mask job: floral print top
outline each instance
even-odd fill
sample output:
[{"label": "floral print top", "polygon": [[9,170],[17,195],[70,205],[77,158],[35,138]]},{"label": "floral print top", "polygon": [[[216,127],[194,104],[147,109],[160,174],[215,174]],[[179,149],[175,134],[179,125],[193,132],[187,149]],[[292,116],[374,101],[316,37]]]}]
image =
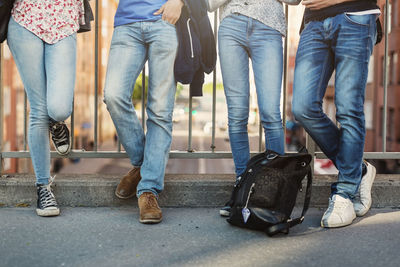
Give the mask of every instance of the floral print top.
[{"label": "floral print top", "polygon": [[66,37],[71,35],[79,30],[80,24],[84,24],[84,11],[83,0],[16,0],[12,12],[12,16],[15,21],[25,28],[33,33],[45,42],[51,44],[53,44]]},{"label": "floral print top", "polygon": [[233,13],[238,13],[249,17],[255,19],[276,30],[280,32],[284,37],[286,34],[286,22],[282,3],[277,0],[230,0],[220,8],[220,19],[221,21],[226,17]]}]

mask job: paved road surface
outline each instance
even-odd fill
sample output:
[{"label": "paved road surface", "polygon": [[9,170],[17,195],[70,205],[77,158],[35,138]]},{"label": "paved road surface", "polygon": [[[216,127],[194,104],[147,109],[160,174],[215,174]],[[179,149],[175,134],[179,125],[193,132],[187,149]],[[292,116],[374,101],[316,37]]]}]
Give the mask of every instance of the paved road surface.
[{"label": "paved road surface", "polygon": [[164,221],[157,225],[143,225],[137,222],[138,212],[137,208],[63,208],[61,216],[53,218],[41,218],[36,216],[32,208],[0,208],[0,266],[115,266],[284,266],[399,266],[400,258],[400,210],[373,210],[363,220],[358,219],[349,227],[331,230],[321,229],[318,222],[324,210],[312,209],[303,224],[294,228],[288,236],[283,235],[271,238],[262,233],[233,227],[217,214],[218,209],[210,208],[189,209],[185,208],[164,209]]}]

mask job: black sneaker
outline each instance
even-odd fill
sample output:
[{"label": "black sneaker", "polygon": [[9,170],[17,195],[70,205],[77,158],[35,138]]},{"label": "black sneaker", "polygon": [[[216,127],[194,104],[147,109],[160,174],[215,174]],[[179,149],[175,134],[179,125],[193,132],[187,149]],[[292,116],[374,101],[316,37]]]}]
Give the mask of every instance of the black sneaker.
[{"label": "black sneaker", "polygon": [[53,193],[51,189],[51,182],[47,185],[37,185],[37,197],[38,195],[37,203],[37,207],[36,211],[37,215],[46,217],[49,216],[56,216],[60,214],[60,211]]},{"label": "black sneaker", "polygon": [[52,136],[51,137],[55,148],[57,152],[61,155],[65,155],[69,153],[71,149],[71,143],[70,134],[69,130],[66,125],[63,121],[59,122],[54,121],[50,119],[49,129]]},{"label": "black sneaker", "polygon": [[238,188],[238,184],[240,183],[242,176],[238,176],[240,177],[237,177],[236,182],[235,182],[233,190],[231,194],[230,200],[219,210],[219,214],[224,217],[229,217],[230,215],[231,209],[234,203],[235,198]]}]

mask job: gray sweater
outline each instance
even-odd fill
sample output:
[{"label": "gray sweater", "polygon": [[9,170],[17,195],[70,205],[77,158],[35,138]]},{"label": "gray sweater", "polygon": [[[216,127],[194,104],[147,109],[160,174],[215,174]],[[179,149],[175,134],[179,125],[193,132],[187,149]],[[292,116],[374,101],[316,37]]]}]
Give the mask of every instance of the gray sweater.
[{"label": "gray sweater", "polygon": [[223,5],[220,9],[220,17],[221,21],[227,16],[233,13],[238,13],[249,17],[255,19],[276,30],[280,32],[284,37],[286,34],[286,24],[284,12],[282,3],[277,0],[232,0]]}]

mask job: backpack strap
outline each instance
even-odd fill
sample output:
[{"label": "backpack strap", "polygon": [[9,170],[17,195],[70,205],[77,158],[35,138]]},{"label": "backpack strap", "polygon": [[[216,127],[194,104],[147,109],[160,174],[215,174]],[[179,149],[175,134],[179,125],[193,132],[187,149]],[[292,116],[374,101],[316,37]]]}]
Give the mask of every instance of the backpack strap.
[{"label": "backpack strap", "polygon": [[300,217],[294,219],[290,219],[285,222],[274,225],[270,227],[269,227],[265,230],[268,236],[272,236],[281,232],[288,234],[289,232],[289,228],[290,228],[298,224],[300,224],[304,221],[304,217],[309,207],[311,197],[312,181],[313,177],[311,167],[309,171],[307,174],[307,185],[304,203],[303,205],[303,209]]}]

